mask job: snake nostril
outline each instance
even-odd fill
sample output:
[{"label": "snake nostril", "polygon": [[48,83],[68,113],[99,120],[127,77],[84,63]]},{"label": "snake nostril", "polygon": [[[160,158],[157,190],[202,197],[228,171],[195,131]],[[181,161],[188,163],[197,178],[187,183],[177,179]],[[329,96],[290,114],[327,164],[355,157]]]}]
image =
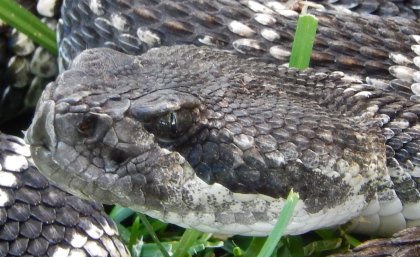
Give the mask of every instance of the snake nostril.
[{"label": "snake nostril", "polygon": [[77,129],[79,133],[87,137],[91,136],[93,134],[94,126],[94,121],[92,118],[88,118],[84,120],[77,125]]},{"label": "snake nostril", "polygon": [[101,141],[108,131],[113,123],[112,118],[105,114],[92,113],[88,113],[81,122],[77,123],[76,128],[79,134],[86,138],[85,143],[90,144],[97,143]]}]

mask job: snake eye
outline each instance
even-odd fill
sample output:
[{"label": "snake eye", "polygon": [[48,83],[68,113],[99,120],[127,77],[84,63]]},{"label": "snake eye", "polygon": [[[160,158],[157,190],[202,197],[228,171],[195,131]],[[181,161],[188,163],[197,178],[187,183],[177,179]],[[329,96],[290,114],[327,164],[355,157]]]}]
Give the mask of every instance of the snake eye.
[{"label": "snake eye", "polygon": [[156,117],[149,121],[144,123],[145,128],[155,135],[158,139],[166,141],[167,140],[173,140],[182,137],[190,129],[194,122],[193,117],[193,112],[189,109],[181,109],[181,110],[170,112],[158,117]]}]

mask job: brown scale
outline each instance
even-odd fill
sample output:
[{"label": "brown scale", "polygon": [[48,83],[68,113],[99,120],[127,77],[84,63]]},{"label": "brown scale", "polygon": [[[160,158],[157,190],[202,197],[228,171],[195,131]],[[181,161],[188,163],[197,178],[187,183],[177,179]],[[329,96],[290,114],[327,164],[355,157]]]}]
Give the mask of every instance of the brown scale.
[{"label": "brown scale", "polygon": [[364,65],[363,61],[359,58],[349,56],[345,55],[338,55],[335,60],[339,66],[355,68],[354,69],[362,68]]},{"label": "brown scale", "polygon": [[188,7],[182,4],[175,3],[171,2],[169,2],[162,5],[160,10],[161,10],[166,13],[167,13],[176,18],[181,18],[186,16],[189,15],[189,11]]},{"label": "brown scale", "polygon": [[358,52],[367,57],[374,58],[387,58],[389,54],[386,52],[384,50],[365,46],[367,47],[361,47]]},{"label": "brown scale", "polygon": [[193,13],[194,16],[197,20],[199,22],[204,26],[211,27],[218,27],[222,26],[223,22],[218,18],[214,16],[207,13],[200,11],[196,11],[198,12]]},{"label": "brown scale", "polygon": [[147,21],[153,22],[157,22],[158,20],[158,14],[151,10],[144,8],[140,7],[138,8],[133,8],[133,14],[139,16],[139,18],[143,19]]},{"label": "brown scale", "polygon": [[[218,47],[226,49],[237,49],[244,53],[273,62],[282,63],[288,59],[278,56],[280,60],[276,60],[269,52],[270,47],[277,45],[284,50],[290,50],[297,18],[273,14],[276,21],[274,25],[264,26],[253,19],[255,12],[236,2],[202,1],[198,3],[186,1],[163,1],[154,1],[152,5],[141,1],[133,2],[134,15],[133,20],[136,25],[129,30],[129,34],[136,35],[136,28],[149,29],[161,37],[161,45],[167,45],[185,43],[202,45],[204,36],[207,36],[207,42],[214,44]],[[312,67],[323,66],[333,70],[338,69],[344,70],[348,69],[357,74],[390,78],[387,70],[392,63],[388,58],[387,54],[391,52],[402,52],[412,59],[413,55],[404,44],[409,41],[407,32],[420,32],[415,22],[386,21],[379,18],[351,17],[331,12],[311,11],[318,17],[320,26],[314,49],[319,52],[333,56],[349,55],[353,58],[324,58],[320,58],[319,54],[314,56]],[[256,33],[248,38],[242,38],[239,34],[231,32],[227,25],[233,21],[237,21],[253,29]],[[72,25],[71,34],[62,37],[75,37],[79,21],[82,17],[68,15],[63,20]],[[281,38],[274,42],[270,42],[261,36],[261,30],[268,27],[275,30]],[[68,2],[66,7],[69,12],[82,6],[86,6],[80,13],[91,13],[87,5],[74,6]],[[120,33],[115,28],[109,27],[107,33],[111,35],[108,42],[115,42],[112,37],[118,38]],[[82,50],[79,46],[64,46],[72,48],[70,56],[65,56],[65,60],[69,60]],[[132,54],[139,54],[151,47],[139,41],[140,47]],[[91,14],[87,17],[83,16],[84,24],[94,24],[88,19],[94,19],[95,15]],[[86,39],[88,47],[98,46],[99,42],[91,42]],[[106,14],[100,17],[107,19],[112,11],[104,9]],[[123,14],[130,15],[130,11],[122,10]],[[404,23],[405,30],[404,32],[400,23]],[[170,36],[165,33],[170,32]],[[399,40],[394,40],[395,36]]]},{"label": "brown scale", "polygon": [[371,73],[369,72],[376,73],[382,73],[387,71],[389,67],[389,65],[382,63],[382,62],[370,60],[371,61],[367,61],[364,63],[364,67],[367,73]]},{"label": "brown scale", "polygon": [[168,28],[170,33],[184,34],[189,35],[193,34],[194,32],[193,28],[188,23],[184,23],[177,21],[170,20],[170,21],[163,23],[163,26],[167,28],[167,30]]}]

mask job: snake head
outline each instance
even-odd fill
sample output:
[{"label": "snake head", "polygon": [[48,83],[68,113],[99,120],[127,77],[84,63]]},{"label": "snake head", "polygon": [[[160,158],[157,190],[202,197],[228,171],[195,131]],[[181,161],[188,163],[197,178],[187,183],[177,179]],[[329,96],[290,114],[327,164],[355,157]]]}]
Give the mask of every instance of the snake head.
[{"label": "snake head", "polygon": [[183,180],[195,174],[183,157],[160,146],[160,142],[165,144],[183,141],[187,134],[192,132],[190,126],[197,118],[197,99],[178,96],[165,89],[147,94],[139,87],[133,96],[133,81],[127,79],[131,71],[141,67],[138,59],[107,49],[93,49],[86,51],[74,60],[71,69],[60,75],[55,82],[48,85],[37,108],[36,115],[26,137],[31,149],[35,162],[45,175],[65,189],[79,196],[107,203],[120,203],[127,206],[139,206],[158,209],[162,209],[161,202],[173,202],[175,197],[180,197]]},{"label": "snake head", "polygon": [[[286,69],[282,67],[244,60],[225,52],[190,46],[175,46],[150,51],[139,57],[126,55],[113,50],[103,48],[86,50],[74,60],[71,68],[59,76],[55,82],[48,85],[38,105],[35,117],[27,135],[35,163],[46,176],[65,189],[77,195],[106,203],[118,203],[172,223],[205,231],[230,234],[265,235],[271,230],[290,190],[294,189],[302,196],[287,233],[300,233],[317,228],[341,223],[359,214],[374,196],[374,182],[379,170],[385,169],[384,144],[375,135],[349,120],[324,109],[313,99],[302,97],[304,85],[328,79],[328,75]],[[301,88],[297,94],[289,86],[297,77]],[[328,87],[341,82],[332,75]]]}]

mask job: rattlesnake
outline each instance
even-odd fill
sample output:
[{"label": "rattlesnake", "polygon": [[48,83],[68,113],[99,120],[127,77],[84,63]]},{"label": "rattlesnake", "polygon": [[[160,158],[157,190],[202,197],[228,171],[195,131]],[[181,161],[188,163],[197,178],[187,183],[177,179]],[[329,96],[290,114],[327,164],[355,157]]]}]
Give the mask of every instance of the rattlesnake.
[{"label": "rattlesnake", "polygon": [[[417,22],[397,18],[389,20],[355,15],[343,16],[334,12],[313,11],[321,19],[320,37],[316,45],[312,64],[317,69],[299,72],[276,65],[287,61],[296,12],[278,9],[274,2],[239,1],[197,2],[188,6],[182,2],[148,2],[149,6],[137,0],[134,8],[108,14],[107,1],[80,1],[74,4],[65,1],[67,13],[61,25],[61,59],[63,68],[73,67],[47,88],[28,136],[35,162],[48,177],[79,196],[112,203],[119,202],[170,222],[207,231],[231,234],[264,235],[270,231],[289,189],[294,188],[301,194],[302,199],[287,233],[302,233],[309,230],[339,224],[361,214],[372,223],[364,232],[387,234],[418,222],[417,153],[417,101],[416,67],[412,61],[416,54],[409,48],[419,40]],[[107,49],[87,50],[69,65],[82,49],[104,45],[131,53],[138,53],[160,44],[181,44],[210,44],[226,50],[234,49],[252,59],[244,60],[225,51],[189,46],[163,47],[150,51],[141,57],[129,57]],[[146,25],[129,26],[134,16],[147,19]],[[170,10],[167,19],[154,19],[160,17],[162,6]],[[346,75],[339,72],[329,73],[327,69],[346,70]],[[80,23],[82,18],[91,18],[93,22]],[[80,168],[87,167],[90,162],[90,168],[80,175]],[[113,40],[100,41],[100,37],[105,35]],[[163,32],[175,34],[173,38],[167,38]],[[282,33],[264,26],[284,29]],[[134,76],[142,75],[145,79],[139,82]],[[183,15],[191,18],[178,23]],[[344,33],[339,31],[342,26],[349,30]],[[92,146],[100,146],[104,150],[94,150]],[[66,168],[68,174],[55,171]],[[282,177],[278,172],[286,173],[289,177]],[[154,86],[143,88],[141,83]],[[127,135],[123,129],[132,129]]]},{"label": "rattlesnake", "polygon": [[[187,227],[192,227],[205,231],[231,234],[264,235],[270,231],[283,204],[285,195],[292,188],[301,194],[301,200],[287,232],[296,234],[323,227],[339,224],[359,215],[365,215],[373,226],[359,226],[371,233],[389,234],[412,224],[417,224],[420,195],[417,186],[417,97],[409,87],[416,67],[411,61],[416,55],[411,49],[420,34],[417,22],[401,18],[383,19],[371,16],[346,15],[325,11],[313,11],[320,21],[319,33],[312,60],[315,70],[299,71],[283,68],[274,63],[286,62],[297,15],[295,11],[279,9],[280,3],[260,1],[170,1],[131,1],[113,13],[113,1],[65,1],[63,5],[66,12],[59,28],[62,66],[67,68],[81,49],[106,46],[133,54],[157,45],[194,43],[211,45],[219,49],[188,46],[158,47],[138,57],[130,57],[108,49],[88,50],[75,59],[69,69],[45,90],[27,137],[36,163],[48,177],[79,196],[129,206],[155,217]],[[346,74],[323,72],[328,69],[346,69]],[[225,52],[232,49],[240,53],[239,57]],[[406,66],[391,66],[396,63]]]}]

